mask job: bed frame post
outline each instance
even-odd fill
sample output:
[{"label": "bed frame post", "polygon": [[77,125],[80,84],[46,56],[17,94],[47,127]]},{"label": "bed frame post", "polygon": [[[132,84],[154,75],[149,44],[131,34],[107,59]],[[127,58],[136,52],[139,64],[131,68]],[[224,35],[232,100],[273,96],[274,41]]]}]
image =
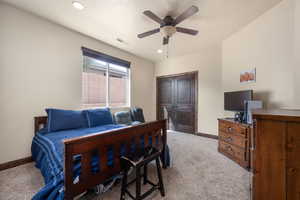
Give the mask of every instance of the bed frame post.
[{"label": "bed frame post", "polygon": [[36,116],[38,117],[34,117],[34,134],[35,134],[42,128],[40,127],[45,127],[45,126],[47,122],[47,116]]},{"label": "bed frame post", "polygon": [[72,195],[71,188],[69,188],[73,183],[73,164],[72,166],[73,160],[73,154],[72,152],[69,144],[65,144],[64,153],[64,158],[65,156],[64,163],[64,172],[65,190],[65,194],[64,199],[67,200],[71,200],[73,199]]}]

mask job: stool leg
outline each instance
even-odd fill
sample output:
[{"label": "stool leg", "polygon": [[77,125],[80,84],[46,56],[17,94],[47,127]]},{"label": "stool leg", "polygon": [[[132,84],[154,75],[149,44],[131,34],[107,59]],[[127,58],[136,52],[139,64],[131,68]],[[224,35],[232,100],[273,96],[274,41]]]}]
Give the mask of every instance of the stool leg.
[{"label": "stool leg", "polygon": [[162,153],[162,156],[161,154],[160,159],[162,163],[162,168],[165,169],[167,168],[165,156],[165,149]]},{"label": "stool leg", "polygon": [[147,185],[148,177],[148,164],[145,164],[144,167],[143,181],[144,186],[146,183]]},{"label": "stool leg", "polygon": [[134,200],[141,200],[141,178],[140,167],[136,167],[136,199]]},{"label": "stool leg", "polygon": [[125,200],[125,192],[127,185],[126,187],[127,183],[127,171],[124,171],[124,174],[122,180],[121,191],[121,195],[120,200]]},{"label": "stool leg", "polygon": [[165,192],[164,187],[163,180],[162,176],[160,163],[159,158],[156,158],[156,162],[157,172],[159,181],[158,185],[159,183],[159,188],[160,192],[163,197],[165,196]]}]

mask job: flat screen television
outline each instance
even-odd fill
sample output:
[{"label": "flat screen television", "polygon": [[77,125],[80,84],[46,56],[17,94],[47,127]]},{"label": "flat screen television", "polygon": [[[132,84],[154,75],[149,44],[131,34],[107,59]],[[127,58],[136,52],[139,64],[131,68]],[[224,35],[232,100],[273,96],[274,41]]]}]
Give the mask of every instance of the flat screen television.
[{"label": "flat screen television", "polygon": [[224,109],[228,111],[241,112],[245,111],[244,110],[245,101],[248,101],[253,100],[253,90],[246,90],[242,91],[226,92],[224,94]]}]

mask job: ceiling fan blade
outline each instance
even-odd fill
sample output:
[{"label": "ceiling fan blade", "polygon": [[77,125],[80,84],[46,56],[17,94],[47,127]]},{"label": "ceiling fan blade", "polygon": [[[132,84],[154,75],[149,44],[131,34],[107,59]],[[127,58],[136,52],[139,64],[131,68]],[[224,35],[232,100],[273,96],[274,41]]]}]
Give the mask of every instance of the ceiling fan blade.
[{"label": "ceiling fan blade", "polygon": [[192,35],[197,35],[198,34],[198,30],[191,29],[179,27],[176,27],[176,31],[179,32]]},{"label": "ceiling fan blade", "polygon": [[140,34],[138,34],[138,38],[143,38],[151,35],[156,33],[160,32],[160,28],[156,28],[158,29],[151,30]]},{"label": "ceiling fan blade", "polygon": [[163,45],[167,45],[169,42],[169,37],[164,37],[163,40]]},{"label": "ceiling fan blade", "polygon": [[174,26],[180,23],[186,19],[193,15],[199,11],[198,7],[194,6],[192,6],[189,8],[180,15],[174,20]]},{"label": "ceiling fan blade", "polygon": [[165,23],[162,19],[155,14],[149,10],[147,10],[143,12],[145,16],[146,15],[147,16],[161,25],[164,25]]}]

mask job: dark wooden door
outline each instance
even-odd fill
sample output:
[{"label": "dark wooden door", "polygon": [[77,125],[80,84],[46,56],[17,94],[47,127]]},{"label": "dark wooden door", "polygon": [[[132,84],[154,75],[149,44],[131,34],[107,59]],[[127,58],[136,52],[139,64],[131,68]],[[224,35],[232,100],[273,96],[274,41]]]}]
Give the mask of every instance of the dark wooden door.
[{"label": "dark wooden door", "polygon": [[173,124],[170,118],[174,115],[173,114],[172,110],[174,102],[173,93],[173,86],[174,88],[173,79],[171,78],[158,78],[157,81],[157,101],[157,119],[168,119],[168,129],[174,130]]},{"label": "dark wooden door", "polygon": [[157,118],[161,119],[168,118],[168,129],[178,131],[191,133],[195,133],[197,128],[197,84],[198,72],[192,72],[183,74],[167,76],[168,77],[157,77]]}]

